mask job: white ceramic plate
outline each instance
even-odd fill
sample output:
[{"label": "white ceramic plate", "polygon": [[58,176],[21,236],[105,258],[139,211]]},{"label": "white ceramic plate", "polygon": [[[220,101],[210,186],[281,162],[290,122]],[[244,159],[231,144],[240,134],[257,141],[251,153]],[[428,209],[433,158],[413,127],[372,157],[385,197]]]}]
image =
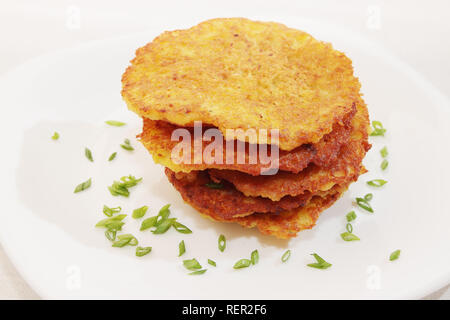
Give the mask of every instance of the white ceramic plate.
[{"label": "white ceramic plate", "polygon": [[[134,138],[141,128],[140,119],[127,110],[121,98],[121,77],[136,48],[151,40],[162,31],[190,25],[162,25],[145,34],[93,43],[31,61],[5,76],[0,82],[0,95],[4,112],[2,124],[2,202],[0,232],[1,242],[16,267],[36,292],[44,298],[152,298],[221,299],[376,298],[419,298],[447,284],[450,278],[450,221],[448,200],[450,175],[448,170],[450,114],[449,102],[420,76],[403,63],[359,36],[334,26],[287,18],[258,17],[267,20],[276,20],[307,31],[322,40],[329,41],[352,58],[372,119],[381,120],[388,130],[386,137],[372,138],[373,147],[364,161],[369,171],[334,206],[324,212],[315,228],[300,233],[297,238],[287,241],[278,240],[232,224],[215,223],[202,218],[185,203],[164,177],[162,167],[154,164],[150,156]],[[154,250],[146,257],[136,258],[132,247],[112,248],[101,230],[93,227],[102,217],[102,205],[121,206],[126,214],[146,203],[153,215],[166,203],[172,203],[172,214],[193,230],[193,234],[183,235],[172,230],[160,236],[138,231],[139,223],[128,216],[125,231],[136,235],[142,245],[150,245]],[[371,215],[356,209],[358,215],[353,231],[362,239],[358,242],[344,242],[339,236],[346,228],[345,214],[353,209],[351,200],[372,191],[375,214]],[[144,178],[142,183],[133,189],[129,199],[112,197],[106,189],[114,180],[129,173]],[[188,276],[181,260],[194,257],[210,268],[203,276]],[[236,271],[231,267],[240,258],[248,257],[254,248],[260,251],[259,265]],[[334,265],[329,270],[317,270],[306,266],[312,259],[311,252],[317,253]],[[381,158],[379,151],[386,144],[389,149],[389,168],[384,173],[379,169]],[[91,176],[94,185],[84,193],[73,194],[74,186]],[[379,190],[370,189],[365,182],[374,178],[384,178],[390,182]],[[221,254],[216,247],[219,234],[227,235],[227,250]],[[136,150],[130,154],[119,147],[124,138],[130,138]],[[129,125],[119,128],[104,125],[107,119],[125,120]],[[88,162],[83,155],[85,145],[93,151],[95,163]],[[178,244],[184,238],[188,252],[178,259]],[[283,264],[279,258],[287,248],[292,250],[291,260]],[[389,262],[389,254],[396,249],[402,249],[400,260]],[[55,130],[62,134],[58,142],[49,139]],[[106,160],[113,151],[119,152],[113,163]],[[208,257],[218,262],[216,268],[206,265]]]}]

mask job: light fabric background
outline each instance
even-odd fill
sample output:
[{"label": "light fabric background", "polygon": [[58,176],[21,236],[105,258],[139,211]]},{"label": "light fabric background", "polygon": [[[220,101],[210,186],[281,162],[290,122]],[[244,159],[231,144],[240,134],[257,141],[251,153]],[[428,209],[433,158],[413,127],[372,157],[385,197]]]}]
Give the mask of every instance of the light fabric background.
[{"label": "light fabric background", "polygon": [[[61,49],[76,46],[83,42],[129,34],[144,31],[154,25],[155,21],[166,21],[170,27],[171,14],[175,11],[198,17],[198,21],[213,17],[238,16],[246,16],[271,11],[275,16],[287,10],[292,14],[298,14],[299,18],[320,20],[341,25],[361,33],[371,40],[387,48],[395,55],[405,61],[423,75],[444,94],[450,95],[450,64],[448,60],[450,56],[450,2],[445,0],[435,1],[365,1],[359,0],[337,1],[297,1],[287,0],[265,1],[192,1],[125,1],[41,0],[39,1],[17,1],[3,2],[0,14],[0,76],[24,62],[34,57]],[[0,299],[35,299],[39,298],[23,280],[14,267],[0,245]],[[450,291],[448,286],[424,298],[429,299],[450,299]]]}]

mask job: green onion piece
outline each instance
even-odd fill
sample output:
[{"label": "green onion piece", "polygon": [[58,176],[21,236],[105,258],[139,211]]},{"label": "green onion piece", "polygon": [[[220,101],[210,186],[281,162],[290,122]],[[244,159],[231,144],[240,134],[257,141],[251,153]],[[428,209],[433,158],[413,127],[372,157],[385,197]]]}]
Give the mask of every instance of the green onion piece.
[{"label": "green onion piece", "polygon": [[133,211],[132,216],[134,219],[138,219],[143,217],[146,213],[148,209],[148,206],[143,206],[134,210]]},{"label": "green onion piece", "polygon": [[85,155],[88,160],[92,162],[94,162],[91,150],[86,147],[85,150]]},{"label": "green onion piece", "polygon": [[382,156],[384,158],[386,158],[388,155],[388,151],[386,146],[384,147],[380,150],[381,157]]},{"label": "green onion piece", "polygon": [[179,233],[188,234],[192,233],[192,232],[189,228],[182,224],[176,221],[174,221],[172,225]]},{"label": "green onion piece", "polygon": [[392,252],[389,258],[390,261],[393,261],[398,259],[400,255],[401,251],[402,250],[395,250],[397,251]]},{"label": "green onion piece", "polygon": [[221,234],[218,239],[218,247],[221,252],[223,252],[225,250],[226,246],[226,239],[224,235],[222,234]]},{"label": "green onion piece", "polygon": [[356,202],[358,206],[365,210],[370,212],[373,213],[374,211],[368,202],[368,201],[363,198],[356,198]]},{"label": "green onion piece", "polygon": [[235,269],[239,269],[249,267],[252,263],[252,261],[248,259],[242,259],[238,261],[237,261],[233,267]]},{"label": "green onion piece", "polygon": [[315,263],[307,264],[307,266],[319,269],[326,269],[332,266],[333,265],[327,262],[318,255],[315,253],[314,253],[310,255],[312,255],[314,256],[317,262],[318,263]]},{"label": "green onion piece", "polygon": [[360,240],[360,238],[350,232],[343,232],[345,233],[341,233],[341,238],[345,241],[356,241]]},{"label": "green onion piece", "polygon": [[183,262],[184,267],[189,270],[192,270],[201,269],[202,267],[199,263],[194,257],[193,259],[185,260]]},{"label": "green onion piece", "polygon": [[373,136],[384,136],[386,129],[385,129],[380,121],[372,121],[373,130],[370,135]]},{"label": "green onion piece", "polygon": [[356,215],[355,211],[350,211],[352,212],[349,212],[346,216],[348,222],[350,222],[356,219],[357,215]]},{"label": "green onion piece", "polygon": [[143,231],[152,227],[155,225],[157,218],[157,216],[153,216],[153,217],[148,218],[143,221],[140,228],[140,231]]},{"label": "green onion piece", "polygon": [[372,200],[373,198],[373,194],[371,193],[369,193],[364,196],[364,200],[366,200],[368,202]]},{"label": "green onion piece", "polygon": [[155,226],[157,226],[161,224],[161,223],[169,217],[170,213],[170,208],[169,210],[170,204],[168,204],[164,206],[159,210],[158,216],[157,214],[156,219]]},{"label": "green onion piece", "polygon": [[146,255],[151,252],[152,248],[153,247],[142,247],[138,246],[136,249],[136,255],[137,257],[141,257]]},{"label": "green onion piece", "polygon": [[188,275],[199,275],[203,274],[208,270],[206,269],[202,269],[204,270],[193,271],[195,272],[188,273]]},{"label": "green onion piece", "polygon": [[210,259],[208,259],[208,264],[212,265],[212,266],[216,267],[216,262]]},{"label": "green onion piece", "polygon": [[118,233],[114,230],[106,230],[105,233],[106,238],[111,241],[115,241],[116,239],[116,233]]},{"label": "green onion piece", "polygon": [[107,223],[120,221],[118,222],[122,221],[127,215],[125,214],[120,214],[115,216],[107,218],[106,218],[98,222],[95,226],[98,227],[105,227],[109,224]]},{"label": "green onion piece", "polygon": [[58,132],[54,132],[54,133],[51,138],[54,140],[58,140],[60,136]]},{"label": "green onion piece", "polygon": [[282,255],[281,260],[283,263],[287,261],[290,258],[291,254],[291,250],[288,250]]},{"label": "green onion piece", "polygon": [[132,246],[136,246],[138,244],[138,240],[131,234],[125,234],[117,236],[118,240],[130,239],[129,240],[128,245]]},{"label": "green onion piece", "polygon": [[104,122],[107,124],[113,126],[120,127],[125,125],[126,123],[114,120],[109,120]]},{"label": "green onion piece", "polygon": [[253,265],[257,264],[259,260],[259,255],[258,250],[254,250],[251,254],[251,261]]},{"label": "green onion piece", "polygon": [[103,212],[106,216],[111,217],[116,213],[119,213],[121,211],[121,207],[119,206],[120,207],[111,208],[105,205],[103,207]]},{"label": "green onion piece", "polygon": [[123,247],[130,243],[131,239],[122,239],[120,240],[114,241],[112,245],[112,247]]},{"label": "green onion piece", "polygon": [[368,186],[369,185],[375,187],[380,187],[386,184],[387,182],[386,180],[378,179],[373,179],[375,180],[367,181]]},{"label": "green onion piece", "polygon": [[167,219],[163,220],[157,227],[155,223],[156,229],[151,232],[154,234],[162,234],[166,232],[173,224],[176,220],[176,218],[171,218],[173,219]]},{"label": "green onion piece", "polygon": [[221,189],[223,188],[223,184],[219,183],[210,182],[210,183],[205,184],[205,186],[211,189]]},{"label": "green onion piece", "polygon": [[129,139],[125,139],[123,144],[120,145],[122,148],[128,151],[133,151],[134,149],[131,145],[130,141]]},{"label": "green onion piece", "polygon": [[121,221],[110,221],[112,222],[108,222],[105,226],[108,230],[117,231],[121,231],[122,229],[122,227],[125,223]]},{"label": "green onion piece", "polygon": [[119,181],[114,181],[112,185],[108,187],[109,190],[112,196],[121,196],[128,197],[130,193],[129,192],[128,188],[135,186],[141,181],[142,181],[142,178],[136,179],[134,176],[130,175],[128,177],[126,176],[122,177]]},{"label": "green onion piece", "polygon": [[112,153],[108,159],[108,161],[110,161],[114,160],[117,154],[117,152],[113,152],[115,153]]},{"label": "green onion piece", "polygon": [[352,233],[353,229],[352,225],[349,223],[347,223],[346,228],[346,230],[350,233]]},{"label": "green onion piece", "polygon": [[382,170],[384,170],[388,167],[389,163],[388,161],[384,159],[381,164],[381,166],[380,166]]},{"label": "green onion piece", "polygon": [[186,251],[185,244],[184,240],[182,240],[179,244],[179,253],[178,257],[182,256]]},{"label": "green onion piece", "polygon": [[74,193],[77,193],[83,191],[87,189],[91,186],[92,182],[92,178],[89,178],[89,179],[84,182],[83,182],[76,186]]}]

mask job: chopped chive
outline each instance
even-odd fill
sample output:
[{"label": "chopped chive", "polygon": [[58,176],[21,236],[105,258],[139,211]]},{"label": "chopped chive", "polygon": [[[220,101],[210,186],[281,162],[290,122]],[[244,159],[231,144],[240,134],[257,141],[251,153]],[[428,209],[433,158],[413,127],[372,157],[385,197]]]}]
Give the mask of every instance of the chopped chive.
[{"label": "chopped chive", "polygon": [[131,145],[130,141],[129,139],[125,139],[123,144],[120,145],[122,148],[128,151],[133,151],[134,149]]},{"label": "chopped chive", "polygon": [[257,264],[259,260],[259,255],[258,250],[254,250],[251,254],[251,261],[253,265]]},{"label": "chopped chive", "polygon": [[233,267],[235,269],[239,269],[249,267],[252,263],[252,261],[248,259],[242,259],[238,261],[237,261]]},{"label": "chopped chive", "polygon": [[372,121],[373,130],[372,131],[370,135],[373,136],[384,136],[384,135],[387,130],[385,129],[380,121]]},{"label": "chopped chive", "polygon": [[188,234],[192,233],[192,232],[189,228],[182,224],[176,221],[174,221],[172,225],[179,233]]},{"label": "chopped chive", "polygon": [[153,247],[142,247],[138,246],[136,249],[136,255],[137,257],[141,257],[146,255],[151,252],[152,248]]},{"label": "chopped chive", "polygon": [[211,183],[206,183],[205,186],[211,189],[221,189],[223,188],[223,184],[219,183],[209,182]]},{"label": "chopped chive", "polygon": [[177,218],[173,218],[171,219],[167,219],[163,220],[160,224],[156,226],[156,229],[151,232],[154,234],[162,234],[168,231],[168,229],[172,226],[176,219]]},{"label": "chopped chive", "polygon": [[325,260],[315,253],[314,253],[310,255],[313,255],[317,262],[318,263],[315,263],[307,264],[307,266],[319,269],[326,269],[332,266],[333,265],[329,263],[325,261]]},{"label": "chopped chive", "polygon": [[128,197],[130,193],[129,192],[128,188],[135,186],[141,181],[142,181],[142,178],[136,179],[134,176],[130,175],[128,177],[126,176],[120,178],[120,181],[114,181],[112,185],[108,187],[109,190],[112,196],[121,196]]},{"label": "chopped chive", "polygon": [[51,138],[52,139],[54,140],[58,140],[60,136],[58,132],[54,132],[54,133]]},{"label": "chopped chive", "polygon": [[179,244],[179,253],[178,257],[182,256],[186,251],[185,244],[184,240],[182,240]]},{"label": "chopped chive", "polygon": [[221,252],[223,252],[225,250],[226,246],[226,239],[224,235],[222,234],[221,234],[218,239],[218,247]]},{"label": "chopped chive", "polygon": [[194,258],[192,259],[184,260],[183,263],[184,267],[189,270],[192,270],[201,269],[202,267],[198,261]]},{"label": "chopped chive", "polygon": [[380,179],[373,179],[375,180],[367,181],[368,186],[369,185],[375,187],[380,187],[386,184],[387,182],[386,180]]},{"label": "chopped chive", "polygon": [[114,120],[109,120],[104,122],[107,124],[113,126],[120,127],[125,125],[126,123]]},{"label": "chopped chive", "polygon": [[212,266],[216,267],[216,262],[210,259],[208,259],[208,264],[212,265]]},{"label": "chopped chive", "polygon": [[103,207],[103,212],[106,216],[111,217],[116,213],[119,213],[121,211],[121,207],[119,206],[120,207],[111,208],[105,205]]},{"label": "chopped chive", "polygon": [[381,164],[381,166],[380,166],[382,170],[384,170],[388,167],[389,163],[386,159],[384,159]]},{"label": "chopped chive", "polygon": [[114,230],[106,230],[105,233],[106,238],[111,241],[115,241],[116,239],[116,233],[118,233]]},{"label": "chopped chive", "polygon": [[384,146],[380,151],[381,156],[384,158],[386,158],[388,155],[388,150],[386,146]]},{"label": "chopped chive", "polygon": [[110,161],[114,160],[117,154],[117,152],[113,152],[115,153],[112,153],[108,159],[108,161]]},{"label": "chopped chive", "polygon": [[352,233],[353,232],[353,228],[351,224],[349,223],[347,223],[346,227],[346,231],[347,229],[348,233]]},{"label": "chopped chive", "polygon": [[84,182],[83,182],[76,186],[74,193],[77,193],[83,191],[87,189],[91,186],[92,182],[92,178],[89,178],[89,179]]},{"label": "chopped chive", "polygon": [[350,211],[352,212],[349,212],[346,216],[348,222],[350,222],[356,219],[357,215],[356,215],[355,211]]},{"label": "chopped chive", "polygon": [[350,232],[343,232],[345,233],[341,233],[341,238],[345,241],[357,241],[361,239],[352,233]]},{"label": "chopped chive", "polygon": [[140,228],[140,231],[143,231],[152,227],[155,225],[157,218],[157,216],[153,216],[153,217],[148,218],[143,221]]},{"label": "chopped chive", "polygon": [[132,216],[134,219],[138,219],[143,217],[146,213],[148,209],[148,206],[143,206],[134,210],[133,211]]},{"label": "chopped chive", "polygon": [[204,270],[200,270],[188,273],[188,275],[199,275],[203,274],[208,270],[206,269],[202,269]]},{"label": "chopped chive", "polygon": [[364,200],[366,200],[368,202],[372,200],[373,198],[373,194],[371,193],[369,193],[364,196]]},{"label": "chopped chive", "polygon": [[291,254],[291,250],[288,250],[282,255],[281,260],[283,263],[287,261],[290,258]]},{"label": "chopped chive", "polygon": [[85,155],[88,160],[92,162],[94,162],[91,150],[86,147],[85,150]]},{"label": "chopped chive", "polygon": [[392,252],[389,258],[390,261],[393,261],[398,259],[400,255],[401,251],[402,250],[394,250],[396,251]]},{"label": "chopped chive", "polygon": [[138,240],[131,234],[125,234],[117,236],[118,240],[130,239],[128,240],[130,240],[127,244],[131,246],[136,246],[138,244]]},{"label": "chopped chive", "polygon": [[368,201],[363,198],[356,198],[356,202],[358,206],[365,210],[370,212],[373,213],[374,211],[368,202]]}]

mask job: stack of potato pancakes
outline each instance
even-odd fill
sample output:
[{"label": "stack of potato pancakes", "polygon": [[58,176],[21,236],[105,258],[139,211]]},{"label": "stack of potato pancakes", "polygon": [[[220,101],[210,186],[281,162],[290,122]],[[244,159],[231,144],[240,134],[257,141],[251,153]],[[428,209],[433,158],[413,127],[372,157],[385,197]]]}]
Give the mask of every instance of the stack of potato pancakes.
[{"label": "stack of potato pancakes", "polygon": [[[333,204],[365,170],[361,162],[370,147],[368,141],[369,121],[367,108],[361,96],[359,80],[354,76],[351,60],[328,44],[317,40],[308,34],[277,23],[262,23],[239,18],[209,20],[189,29],[163,33],[138,51],[122,78],[122,95],[129,108],[143,118],[143,131],[139,137],[156,162],[166,166],[165,172],[169,180],[180,193],[184,200],[205,216],[217,221],[235,222],[249,228],[256,227],[263,233],[282,238],[294,237],[299,231],[313,227],[321,212]],[[267,147],[269,156],[273,147],[280,148],[276,162],[279,171],[274,174],[266,174],[268,164],[260,159],[252,161],[251,147]],[[182,139],[171,139],[176,128],[191,134],[187,146],[178,158],[173,151]],[[224,135],[206,139],[195,135],[194,124],[201,121],[203,133],[213,128]],[[233,141],[226,132],[231,129],[252,130],[257,134],[235,135]],[[230,157],[225,143],[234,143],[234,152]],[[212,143],[224,145],[210,154]],[[246,147],[238,149],[239,142]]]}]

